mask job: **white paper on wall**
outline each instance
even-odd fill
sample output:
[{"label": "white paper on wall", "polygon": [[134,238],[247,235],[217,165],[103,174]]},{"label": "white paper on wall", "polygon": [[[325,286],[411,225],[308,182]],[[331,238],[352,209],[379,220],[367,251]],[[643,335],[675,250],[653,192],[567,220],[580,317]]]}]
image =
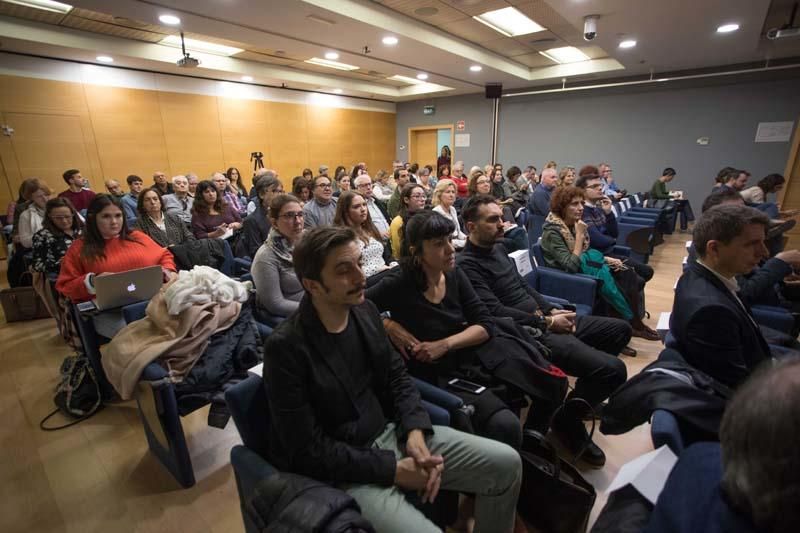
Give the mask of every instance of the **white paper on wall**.
[{"label": "white paper on wall", "polygon": [[470,147],[470,134],[455,134],[455,147]]},{"label": "white paper on wall", "polygon": [[794,123],[792,120],[787,122],[759,122],[757,130],[755,140],[756,143],[767,142],[786,142],[790,141]]}]

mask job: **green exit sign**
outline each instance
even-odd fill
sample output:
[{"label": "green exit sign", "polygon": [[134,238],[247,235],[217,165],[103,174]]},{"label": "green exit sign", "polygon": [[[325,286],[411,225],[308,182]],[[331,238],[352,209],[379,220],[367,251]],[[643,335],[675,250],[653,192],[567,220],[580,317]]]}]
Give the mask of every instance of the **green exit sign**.
[{"label": "green exit sign", "polygon": [[434,115],[435,113],[435,106],[433,105],[427,105],[423,107],[423,114],[426,115]]}]

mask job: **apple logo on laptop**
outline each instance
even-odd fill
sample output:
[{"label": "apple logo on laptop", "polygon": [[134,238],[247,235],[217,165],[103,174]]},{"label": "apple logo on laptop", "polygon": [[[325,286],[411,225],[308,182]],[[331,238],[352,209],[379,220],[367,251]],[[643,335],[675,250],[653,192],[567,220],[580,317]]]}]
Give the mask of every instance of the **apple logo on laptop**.
[{"label": "apple logo on laptop", "polygon": [[136,285],[133,283],[131,283],[131,284],[127,286],[127,291],[130,293],[132,293],[136,291]]}]

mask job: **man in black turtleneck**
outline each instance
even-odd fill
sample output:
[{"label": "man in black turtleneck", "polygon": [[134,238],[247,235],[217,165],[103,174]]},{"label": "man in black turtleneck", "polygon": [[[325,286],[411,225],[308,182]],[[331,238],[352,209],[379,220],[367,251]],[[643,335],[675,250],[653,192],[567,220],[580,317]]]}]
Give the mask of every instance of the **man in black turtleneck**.
[{"label": "man in black turtleneck", "polygon": [[[540,330],[539,341],[551,350],[551,361],[567,373],[578,378],[571,396],[581,398],[596,407],[627,379],[626,366],[615,355],[624,349],[631,337],[631,327],[626,321],[612,318],[588,316],[577,317],[574,313],[556,308],[532,288],[519,274],[513,261],[499,242],[503,239],[502,209],[491,195],[476,195],[468,200],[461,211],[470,237],[458,259],[458,265],[467,275],[480,298],[494,315],[513,318],[518,324]],[[573,409],[559,420],[554,421],[553,428],[562,441],[573,451],[580,449],[588,437],[580,419],[583,414]],[[591,442],[582,459],[594,466],[602,466],[605,462],[604,453]]]}]

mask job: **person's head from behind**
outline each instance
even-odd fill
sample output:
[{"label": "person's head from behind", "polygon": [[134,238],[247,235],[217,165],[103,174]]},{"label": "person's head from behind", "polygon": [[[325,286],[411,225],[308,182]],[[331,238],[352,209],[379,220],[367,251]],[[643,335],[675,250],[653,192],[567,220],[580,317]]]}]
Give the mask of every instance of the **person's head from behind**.
[{"label": "person's head from behind", "polygon": [[136,175],[129,175],[126,179],[130,191],[133,196],[137,196],[141,191],[143,187],[143,179]]},{"label": "person's head from behind", "polygon": [[211,179],[217,191],[220,196],[224,195],[228,185],[228,179],[222,172],[216,172],[211,175]]},{"label": "person's head from behind", "polygon": [[462,208],[461,214],[471,241],[481,247],[492,247],[496,241],[504,238],[504,224],[502,210],[493,196],[480,194],[469,198]]},{"label": "person's head from behind", "polygon": [[271,200],[276,196],[284,193],[284,189],[282,184],[278,178],[273,176],[264,176],[256,182],[256,193],[261,203],[262,207],[265,212],[268,210]]},{"label": "person's head from behind", "polygon": [[407,169],[401,168],[397,168],[394,172],[394,176],[395,182],[397,187],[401,189],[409,182],[409,174]]},{"label": "person's head from behind", "polygon": [[120,184],[117,180],[111,179],[105,180],[105,186],[108,193],[115,196],[119,196],[123,195],[123,191]]},{"label": "person's head from behind", "polygon": [[62,174],[62,178],[69,187],[81,188],[85,186],[86,184],[85,180],[82,175],[80,170],[76,169],[69,169]]},{"label": "person's head from behind", "polygon": [[424,209],[426,200],[426,195],[425,191],[420,185],[409,183],[402,188],[400,195],[400,216],[404,218],[412,214]]},{"label": "person's head from behind", "polygon": [[45,206],[45,216],[43,222],[43,227],[55,235],[62,233],[71,233],[73,234],[82,228],[82,223],[72,203],[66,198],[59,197],[48,200]]},{"label": "person's head from behind", "polygon": [[709,209],[717,205],[730,204],[744,206],[745,204],[744,200],[738,191],[728,188],[723,188],[719,190],[716,190],[705,199],[702,205],[701,212],[705,212]]},{"label": "person's head from behind", "polygon": [[593,205],[600,200],[604,196],[602,191],[603,185],[602,181],[598,174],[590,173],[580,174],[575,181],[575,186],[580,189],[584,189],[584,194],[586,201]]},{"label": "person's head from behind", "polygon": [[328,203],[333,195],[331,179],[324,175],[318,175],[314,180],[312,186],[312,193],[315,200],[324,203]]},{"label": "person's head from behind", "polygon": [[32,204],[43,210],[48,200],[52,193],[49,187],[42,181],[37,181],[38,187],[30,195],[30,200]]},{"label": "person's head from behind", "polygon": [[662,172],[662,178],[661,176],[662,181],[667,182],[667,183],[671,181],[675,178],[676,174],[676,170],[674,168],[670,167],[666,167]]},{"label": "person's head from behind", "polygon": [[293,260],[296,275],[316,307],[347,308],[363,303],[366,286],[366,279],[362,267],[362,254],[355,232],[349,226],[320,226],[307,232],[294,248]]},{"label": "person's head from behind", "polygon": [[768,251],[764,244],[766,228],[769,222],[768,217],[756,209],[739,205],[717,205],[704,212],[694,226],[693,235],[693,246],[697,254],[708,267],[726,277],[750,273],[764,257],[768,256]]},{"label": "person's head from behind", "polygon": [[557,171],[553,168],[546,168],[541,172],[540,182],[545,189],[551,190],[556,187],[557,181]]},{"label": "person's head from behind", "polygon": [[209,180],[203,180],[198,184],[192,210],[202,214],[209,213],[212,208],[218,213],[221,213],[223,209],[223,195],[219,192],[215,183]]},{"label": "person's head from behind", "polygon": [[720,484],[723,494],[735,510],[751,519],[757,531],[767,533],[800,531],[800,455],[797,451],[797,443],[800,438],[800,359],[790,358],[776,364],[764,363],[739,387],[727,406],[720,428],[720,441],[722,456],[722,479]]},{"label": "person's head from behind", "polygon": [[486,175],[481,171],[477,170],[471,174],[468,184],[468,191],[470,196],[478,194],[491,194],[492,181],[490,177]]},{"label": "person's head from behind", "polygon": [[375,175],[375,182],[379,183],[383,185],[387,184],[387,183],[389,179],[390,175],[386,170],[380,169],[379,169],[377,173]]},{"label": "person's head from behind", "polygon": [[408,169],[410,174],[416,175],[419,169],[419,164],[415,162],[411,164],[410,164]]},{"label": "person's head from behind", "polygon": [[557,169],[558,166],[556,162],[552,160],[550,160],[545,164],[544,169]]},{"label": "person's head from behind", "polygon": [[164,207],[161,198],[161,194],[155,186],[145,190],[138,196],[137,203],[137,210],[140,215],[148,215],[152,217],[158,217],[160,212],[164,212]]},{"label": "person's head from behind", "polygon": [[454,203],[457,196],[457,185],[450,179],[446,178],[442,178],[437,182],[432,195],[432,205],[434,206],[442,205],[444,209],[449,209]]},{"label": "person's head from behind", "polygon": [[452,243],[452,234],[455,228],[454,223],[447,218],[434,211],[420,211],[410,218],[405,225],[400,254],[400,263],[402,268],[413,274],[418,287],[422,290],[427,290],[427,275],[452,271],[455,267],[455,248]]},{"label": "person's head from behind", "polygon": [[419,181],[427,186],[430,179],[430,175],[431,171],[426,167],[423,167],[418,170],[417,175]]},{"label": "person's head from behind", "polygon": [[104,249],[106,240],[117,238],[129,240],[126,221],[119,199],[107,194],[99,194],[94,197],[87,208],[86,219],[86,229],[84,237],[85,244],[81,252],[82,257],[93,258],[104,256]]},{"label": "person's head from behind", "polygon": [[40,188],[40,182],[39,178],[27,178],[21,183],[18,191],[19,195],[18,202],[27,202],[31,200],[31,195]]},{"label": "person's head from behind", "polygon": [[323,175],[327,177],[328,175],[329,168],[328,166],[323,164],[324,165],[320,165],[318,169],[318,175]]},{"label": "person's head from behind", "polygon": [[188,194],[189,190],[189,184],[188,180],[185,176],[181,175],[177,175],[172,177],[171,181],[172,183],[174,194],[181,196]]},{"label": "person's head from behind", "polygon": [[784,187],[785,179],[782,175],[775,173],[766,176],[759,181],[757,185],[764,193],[765,195],[770,194],[778,194]]},{"label": "person's head from behind", "polygon": [[572,227],[576,222],[582,218],[584,206],[584,190],[573,186],[559,188],[553,193],[550,206],[552,214],[560,218],[565,222],[567,226]]},{"label": "person's head from behind", "polygon": [[576,177],[574,167],[567,166],[562,168],[559,174],[558,182],[559,186],[568,186],[575,185],[575,181]]}]

